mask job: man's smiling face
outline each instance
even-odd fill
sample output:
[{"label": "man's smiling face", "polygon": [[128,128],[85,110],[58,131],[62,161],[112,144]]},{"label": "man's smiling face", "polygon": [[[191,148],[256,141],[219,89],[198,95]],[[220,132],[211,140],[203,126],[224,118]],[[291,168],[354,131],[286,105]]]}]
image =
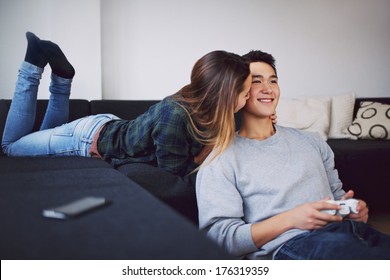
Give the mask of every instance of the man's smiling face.
[{"label": "man's smiling face", "polygon": [[267,118],[274,113],[279,100],[280,92],[278,82],[278,78],[273,68],[269,64],[262,62],[255,62],[250,64],[250,68],[252,77],[252,84],[249,98],[244,109],[246,113],[252,114],[260,118]]}]

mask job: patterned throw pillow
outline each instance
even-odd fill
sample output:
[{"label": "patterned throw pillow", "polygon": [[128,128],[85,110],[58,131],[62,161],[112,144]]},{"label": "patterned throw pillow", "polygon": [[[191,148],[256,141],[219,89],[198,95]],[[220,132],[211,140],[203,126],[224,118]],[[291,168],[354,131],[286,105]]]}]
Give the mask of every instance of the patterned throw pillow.
[{"label": "patterned throw pillow", "polygon": [[362,101],[359,108],[355,118],[351,125],[347,129],[350,134],[355,136],[360,139],[390,139],[390,105],[376,102]]}]

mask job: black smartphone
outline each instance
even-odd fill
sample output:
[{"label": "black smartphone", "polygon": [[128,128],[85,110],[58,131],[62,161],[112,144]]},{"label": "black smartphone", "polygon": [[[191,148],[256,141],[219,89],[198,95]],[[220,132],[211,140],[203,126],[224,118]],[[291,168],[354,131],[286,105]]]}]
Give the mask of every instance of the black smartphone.
[{"label": "black smartphone", "polygon": [[112,202],[102,197],[85,197],[80,199],[79,199],[63,205],[56,207],[44,209],[42,213],[44,217],[50,218],[63,219],[73,218],[104,206],[108,205]]}]

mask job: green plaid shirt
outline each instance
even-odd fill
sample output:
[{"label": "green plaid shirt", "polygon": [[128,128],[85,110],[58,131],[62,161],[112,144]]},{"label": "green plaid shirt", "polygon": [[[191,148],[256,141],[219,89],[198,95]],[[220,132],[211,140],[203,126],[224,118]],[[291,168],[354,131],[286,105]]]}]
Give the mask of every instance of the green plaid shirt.
[{"label": "green plaid shirt", "polygon": [[158,167],[171,173],[183,176],[189,173],[197,166],[194,162],[194,157],[200,152],[202,145],[193,138],[190,132],[188,115],[172,96],[168,96],[160,102],[150,107],[148,111],[133,120],[114,120],[105,125],[100,134],[98,142],[98,149],[101,156],[107,161],[116,166],[128,163],[148,163]]}]

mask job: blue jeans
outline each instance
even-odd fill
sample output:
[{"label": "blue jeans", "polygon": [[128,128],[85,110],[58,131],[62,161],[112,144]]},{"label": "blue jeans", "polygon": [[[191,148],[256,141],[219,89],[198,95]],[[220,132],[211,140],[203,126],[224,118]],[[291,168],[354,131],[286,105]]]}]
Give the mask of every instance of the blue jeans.
[{"label": "blue jeans", "polygon": [[43,69],[29,63],[23,62],[20,68],[13,99],[8,114],[3,136],[2,144],[3,152],[9,156],[90,156],[88,152],[95,134],[104,124],[113,119],[118,119],[115,115],[105,114],[90,116],[67,123],[69,115],[69,99],[72,80],[62,78],[53,74],[51,76],[50,93],[51,93],[47,109],[40,130],[36,132],[32,132],[33,126],[35,121],[36,105],[38,88],[43,71]]},{"label": "blue jeans", "polygon": [[332,223],[321,229],[299,235],[286,242],[280,249],[274,257],[274,259],[284,260],[291,259],[310,260],[308,259],[340,260],[349,260],[356,259],[360,260],[375,259],[390,259],[390,235],[383,234],[365,223],[347,220],[340,223]]}]

